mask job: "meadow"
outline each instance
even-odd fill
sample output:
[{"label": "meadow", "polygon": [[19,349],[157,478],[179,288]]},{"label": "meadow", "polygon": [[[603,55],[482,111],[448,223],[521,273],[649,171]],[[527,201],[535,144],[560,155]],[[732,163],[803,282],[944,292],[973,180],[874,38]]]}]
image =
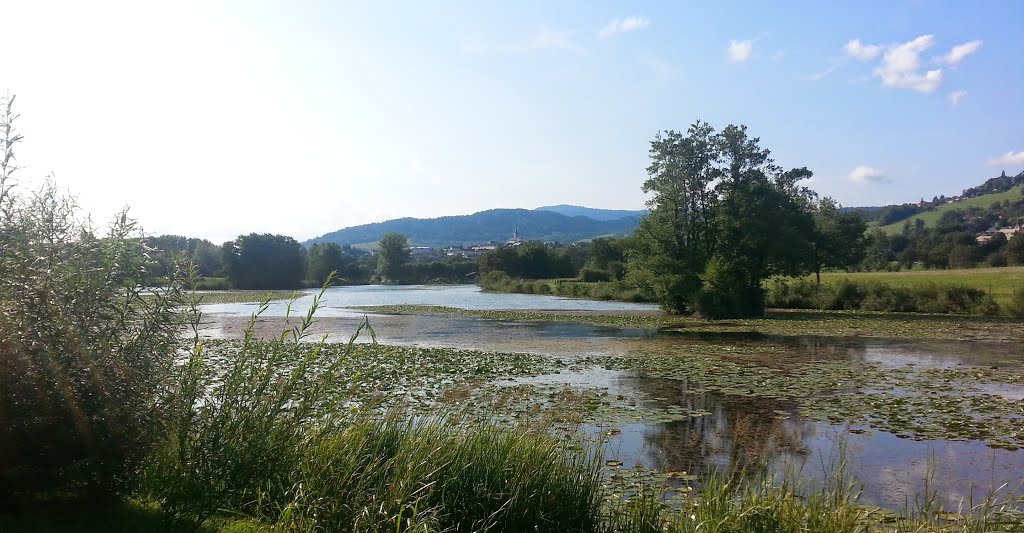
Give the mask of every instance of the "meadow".
[{"label": "meadow", "polygon": [[1016,289],[1024,287],[1024,267],[1011,267],[960,269],[948,269],[916,270],[892,272],[822,272],[822,283],[835,282],[841,280],[849,280],[857,282],[877,282],[899,287],[920,287],[930,285],[955,286],[965,286],[984,290],[1001,304],[1008,302]]},{"label": "meadow", "polygon": [[952,203],[944,204],[934,209],[913,216],[905,220],[879,227],[886,233],[891,235],[900,233],[908,221],[912,227],[917,220],[921,220],[929,227],[934,227],[944,213],[956,210],[961,210],[972,207],[987,208],[996,202],[1020,200],[1024,185],[1019,185],[1000,193],[987,194]]}]

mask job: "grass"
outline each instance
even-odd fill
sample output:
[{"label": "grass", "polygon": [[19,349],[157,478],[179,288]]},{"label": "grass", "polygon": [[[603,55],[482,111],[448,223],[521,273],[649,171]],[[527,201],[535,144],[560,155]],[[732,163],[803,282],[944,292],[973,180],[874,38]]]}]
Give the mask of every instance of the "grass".
[{"label": "grass", "polygon": [[1019,185],[1000,193],[988,194],[971,198],[955,203],[942,205],[932,210],[921,213],[902,221],[880,227],[887,234],[892,235],[900,233],[908,220],[912,226],[918,220],[923,220],[926,226],[934,226],[944,213],[951,211],[964,209],[971,207],[987,208],[996,202],[1021,199],[1024,185]]},{"label": "grass", "polygon": [[839,272],[830,272],[822,273],[822,283],[833,282],[846,279],[859,282],[880,282],[899,287],[921,287],[931,284],[945,286],[967,286],[987,291],[1001,306],[1009,301],[1015,289],[1024,286],[1024,267],[1012,267],[934,270],[919,270],[892,272],[859,272],[855,273]]},{"label": "grass", "polygon": [[1024,284],[1024,266],[1010,267],[934,270],[916,270],[892,272],[822,272],[822,282],[844,279],[885,282],[890,284],[911,286],[932,283],[948,285],[965,285],[992,291],[994,295],[1004,295],[1012,293],[1013,288]]}]

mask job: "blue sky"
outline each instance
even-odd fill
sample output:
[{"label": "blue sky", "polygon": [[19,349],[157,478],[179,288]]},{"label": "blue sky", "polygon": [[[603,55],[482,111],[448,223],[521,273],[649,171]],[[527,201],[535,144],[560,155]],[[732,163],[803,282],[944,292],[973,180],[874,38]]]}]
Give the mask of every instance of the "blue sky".
[{"label": "blue sky", "polygon": [[16,95],[22,133],[20,181],[27,188],[49,173],[100,223],[127,204],[148,232],[202,236],[219,242],[251,231],[289,234],[301,240],[342,227],[403,216],[429,217],[469,213],[484,209],[569,203],[604,208],[640,209],[649,142],[660,129],[684,130],[697,118],[719,127],[745,123],[784,167],[806,166],[816,173],[810,186],[846,205],[876,205],[957,193],[992,176],[1024,170],[1024,2],[914,1],[837,3],[825,2],[236,2],[122,3],[0,2],[5,27],[0,86]]}]

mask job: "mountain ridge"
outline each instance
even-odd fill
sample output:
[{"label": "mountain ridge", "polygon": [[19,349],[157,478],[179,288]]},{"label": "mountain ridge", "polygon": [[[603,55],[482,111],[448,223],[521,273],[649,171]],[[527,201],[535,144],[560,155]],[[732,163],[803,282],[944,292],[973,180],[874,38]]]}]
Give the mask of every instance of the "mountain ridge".
[{"label": "mountain ridge", "polygon": [[517,233],[522,240],[573,242],[604,236],[625,236],[631,234],[638,224],[639,216],[627,216],[610,220],[598,220],[584,216],[569,216],[555,211],[537,208],[533,210],[523,209],[491,209],[467,215],[456,215],[425,219],[407,217],[380,222],[347,227],[312,238],[302,244],[308,247],[313,244],[330,242],[342,245],[356,245],[374,243],[385,233],[396,232],[406,235],[413,246],[458,246],[491,242],[504,242]]}]

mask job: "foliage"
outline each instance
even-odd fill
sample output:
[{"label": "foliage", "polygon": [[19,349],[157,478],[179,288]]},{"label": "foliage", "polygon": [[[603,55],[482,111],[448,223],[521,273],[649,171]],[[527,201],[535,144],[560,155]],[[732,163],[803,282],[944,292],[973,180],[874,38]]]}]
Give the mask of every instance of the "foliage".
[{"label": "foliage", "polygon": [[351,253],[351,247],[342,247],[334,243],[313,244],[308,250],[307,275],[306,273],[307,284],[316,286],[323,283],[334,271],[339,282],[364,282],[369,276],[361,267]]},{"label": "foliage", "polygon": [[0,491],[2,498],[28,490],[103,497],[130,484],[162,423],[156,400],[176,352],[182,279],[174,272],[159,293],[147,289],[155,279],[150,275],[143,242],[135,224],[122,213],[103,240],[92,237],[92,229],[74,218],[75,207],[49,184],[28,201],[13,207],[13,217],[3,220],[3,251],[0,267],[0,417]]},{"label": "foliage", "polygon": [[324,387],[325,383],[337,383],[334,367],[320,356],[324,339],[306,348],[301,345],[323,292],[321,291],[307,314],[294,329],[269,342],[256,341],[253,332],[256,318],[270,303],[266,299],[246,329],[245,340],[238,352],[230,354],[226,371],[216,372],[196,334],[189,359],[179,366],[169,411],[168,432],[160,449],[150,457],[146,482],[147,491],[168,513],[193,518],[199,523],[220,509],[231,509],[251,514],[263,511],[258,499],[266,497],[279,502],[292,487],[284,484],[295,468],[308,437],[315,434],[323,412],[335,409],[340,400],[339,389]]},{"label": "foliage", "polygon": [[481,256],[478,261],[480,272],[485,274],[494,271],[502,271],[515,278],[526,279],[542,279],[572,277],[577,273],[570,256],[563,250],[557,251],[549,248],[541,243],[528,242],[518,246],[504,246],[488,252]]},{"label": "foliage", "polygon": [[598,238],[593,240],[587,249],[585,268],[589,270],[597,271],[606,273],[609,279],[605,280],[593,280],[583,279],[583,271],[579,272],[582,280],[587,281],[603,281],[620,280],[625,276],[626,252],[628,246],[625,239]]},{"label": "foliage", "polygon": [[1006,306],[1007,313],[1010,317],[1017,318],[1024,318],[1024,286],[1018,286],[1013,292],[1013,294]]},{"label": "foliage", "polygon": [[153,262],[148,259],[140,230],[124,211],[114,220],[104,238],[95,237],[93,227],[77,218],[76,206],[49,182],[32,195],[22,196],[12,189],[13,145],[20,137],[12,133],[11,99],[6,100],[4,155],[0,185],[0,504],[37,495],[53,498],[106,497],[129,487],[162,425],[160,394],[177,348],[183,280],[175,268],[160,291],[151,291]]},{"label": "foliage", "polygon": [[768,285],[767,305],[778,308],[838,310],[884,312],[912,312],[962,314],[992,316],[1000,314],[1000,306],[987,292],[979,288],[960,285],[943,286],[930,283],[910,286],[900,286],[874,281],[856,281],[848,279],[841,279],[835,282],[815,283],[805,279],[788,280],[778,279]]},{"label": "foliage", "polygon": [[853,268],[864,259],[866,246],[865,232],[866,226],[859,212],[853,211],[843,212],[839,204],[831,198],[826,197],[819,202],[814,213],[814,230],[812,238],[812,268],[819,282],[822,268]]},{"label": "foliage", "polygon": [[1005,208],[1008,201],[1011,205],[1022,199],[1021,198],[1024,185],[1018,185],[1006,191],[973,197],[957,202],[938,205],[933,209],[924,211],[911,217],[881,226],[882,230],[889,234],[899,233],[902,229],[903,225],[908,222],[913,226],[919,219],[927,226],[934,226],[946,212],[955,211],[965,212],[973,208],[978,208],[984,210],[996,209],[1001,210]]},{"label": "foliage", "polygon": [[759,139],[748,137],[745,126],[728,126],[718,134],[708,125],[698,121],[690,127],[686,136],[674,131],[659,133],[651,144],[651,163],[643,190],[654,195],[647,203],[651,213],[642,219],[631,248],[628,279],[636,286],[652,286],[666,309],[678,312],[698,312],[711,317],[755,316],[763,313],[762,281],[771,275],[796,274],[807,270],[812,249],[814,222],[810,213],[814,192],[796,184],[812,175],[805,167],[784,171],[771,160],[769,151],[758,146]]},{"label": "foliage", "polygon": [[400,280],[403,267],[409,260],[411,254],[407,237],[399,233],[388,233],[382,236],[378,244],[378,252],[377,275],[386,281],[396,282]]},{"label": "foliage", "polygon": [[234,240],[222,244],[224,268],[228,278],[237,289],[290,289],[302,287],[306,271],[306,252],[297,241],[289,236],[251,233],[247,235],[240,235]]},{"label": "foliage", "polygon": [[207,240],[174,235],[162,235],[153,237],[147,237],[146,242],[151,249],[149,254],[156,264],[154,274],[158,276],[166,276],[169,271],[173,269],[175,263],[183,260],[190,261],[196,266],[199,275],[203,277],[212,277],[222,273],[223,268],[222,257],[220,248]]},{"label": "foliage", "polygon": [[423,261],[417,261],[404,266],[401,277],[404,282],[414,284],[439,283],[473,283],[478,267],[476,261],[463,259],[450,258],[445,260]]}]

